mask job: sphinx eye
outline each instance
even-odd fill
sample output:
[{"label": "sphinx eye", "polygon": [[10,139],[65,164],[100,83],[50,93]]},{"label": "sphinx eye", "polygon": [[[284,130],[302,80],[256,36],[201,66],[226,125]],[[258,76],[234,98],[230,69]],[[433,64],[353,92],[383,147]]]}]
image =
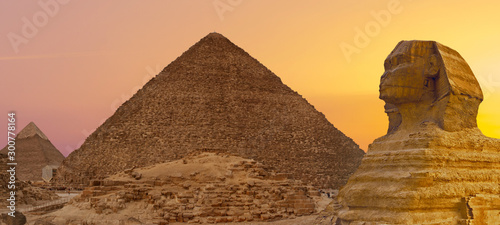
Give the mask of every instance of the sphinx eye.
[{"label": "sphinx eye", "polygon": [[387,69],[385,70],[390,69],[391,65],[390,61],[388,60],[387,59],[384,63],[384,69]]},{"label": "sphinx eye", "polygon": [[399,64],[409,63],[410,61],[409,57],[408,57],[405,55],[399,55],[397,58],[398,65]]}]

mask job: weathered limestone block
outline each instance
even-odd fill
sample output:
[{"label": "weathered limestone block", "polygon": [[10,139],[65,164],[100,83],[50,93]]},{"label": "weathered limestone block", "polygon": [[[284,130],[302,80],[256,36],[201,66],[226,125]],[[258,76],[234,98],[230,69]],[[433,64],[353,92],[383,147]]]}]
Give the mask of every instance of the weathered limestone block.
[{"label": "weathered limestone block", "polygon": [[342,224],[470,224],[478,225],[489,224],[499,224],[500,200],[500,140],[485,137],[477,127],[476,118],[479,105],[482,100],[482,93],[478,83],[466,62],[456,51],[433,41],[401,41],[384,62],[385,72],[381,79],[380,90],[380,98],[386,102],[385,108],[389,118],[388,134],[374,141],[371,145],[359,168],[350,178],[346,186],[341,189],[339,199],[343,207],[339,214]]}]

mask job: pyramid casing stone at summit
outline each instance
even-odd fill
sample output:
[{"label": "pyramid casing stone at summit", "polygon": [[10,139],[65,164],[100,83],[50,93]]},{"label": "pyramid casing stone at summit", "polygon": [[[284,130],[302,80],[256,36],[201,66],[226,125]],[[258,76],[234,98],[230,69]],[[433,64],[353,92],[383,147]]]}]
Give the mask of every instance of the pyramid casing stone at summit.
[{"label": "pyramid casing stone at summit", "polygon": [[[42,180],[42,169],[47,166],[58,167],[64,159],[64,156],[56,148],[42,131],[31,121],[27,126],[20,131],[16,136],[15,153],[15,157],[17,165],[16,168],[16,175],[19,180],[28,181],[38,181]],[[0,152],[0,153],[7,154],[8,150],[6,145]]]},{"label": "pyramid casing stone at summit", "polygon": [[367,224],[450,224],[485,225],[499,224],[500,218],[500,140],[486,137],[477,127],[476,120],[479,104],[484,99],[479,84],[467,63],[455,50],[433,41],[401,41],[385,60],[385,72],[381,78],[380,97],[386,104],[385,108],[389,118],[388,134],[375,140],[370,146],[357,171],[350,177],[348,183],[340,190],[339,199],[343,207],[339,214],[342,225]]},{"label": "pyramid casing stone at summit", "polygon": [[172,62],[159,74],[151,80],[88,137],[81,147],[70,154],[58,171],[57,180],[75,184],[86,184],[92,179],[98,179],[135,166],[139,167],[179,159],[191,152],[199,151],[226,152],[253,159],[266,165],[275,167],[278,172],[290,174],[290,178],[299,179],[314,185],[324,187],[337,188],[344,184],[360,163],[364,153],[351,139],[338,130],[319,112],[300,95],[282,83],[281,79],[246,52],[218,33],[210,33]]}]

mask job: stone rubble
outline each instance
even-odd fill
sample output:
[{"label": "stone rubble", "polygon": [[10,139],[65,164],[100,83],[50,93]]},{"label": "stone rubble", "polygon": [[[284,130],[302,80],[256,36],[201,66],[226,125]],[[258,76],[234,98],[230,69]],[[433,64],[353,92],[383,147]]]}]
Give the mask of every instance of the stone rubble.
[{"label": "stone rubble", "polygon": [[[114,222],[125,221],[132,217],[141,223],[164,224],[175,222],[200,223],[221,223],[251,221],[271,221],[281,219],[293,218],[297,216],[309,215],[316,212],[316,203],[320,197],[318,189],[298,181],[288,179],[289,174],[283,174],[272,171],[266,166],[255,161],[225,154],[204,153],[191,155],[181,160],[171,162],[138,169],[130,169],[103,180],[92,180],[89,187],[85,189],[81,195],[72,199],[70,205],[56,212],[59,223],[71,221],[92,224],[97,221],[103,221]],[[68,217],[66,211],[76,207],[81,212],[87,210],[89,215],[94,215],[91,220],[83,213],[83,218]]]}]

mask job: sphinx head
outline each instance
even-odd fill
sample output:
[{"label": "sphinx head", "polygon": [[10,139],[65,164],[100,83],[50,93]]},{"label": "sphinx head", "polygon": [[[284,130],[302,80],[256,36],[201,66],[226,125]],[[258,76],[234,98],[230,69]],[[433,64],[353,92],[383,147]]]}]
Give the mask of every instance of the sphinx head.
[{"label": "sphinx head", "polygon": [[435,80],[438,74],[441,64],[436,53],[433,48],[433,46],[426,42],[410,42],[400,42],[387,58],[384,63],[385,71],[381,78],[380,87],[380,98],[390,104],[417,103],[434,99],[435,84]]},{"label": "sphinx head", "polygon": [[417,125],[424,122],[433,122],[444,130],[453,131],[477,127],[476,121],[477,111],[482,98],[482,93],[478,83],[470,68],[462,57],[455,51],[434,41],[401,41],[389,55],[384,63],[385,71],[381,78],[380,85],[380,98],[386,102],[386,108],[390,121],[390,133],[396,131],[401,123],[408,125]]}]

